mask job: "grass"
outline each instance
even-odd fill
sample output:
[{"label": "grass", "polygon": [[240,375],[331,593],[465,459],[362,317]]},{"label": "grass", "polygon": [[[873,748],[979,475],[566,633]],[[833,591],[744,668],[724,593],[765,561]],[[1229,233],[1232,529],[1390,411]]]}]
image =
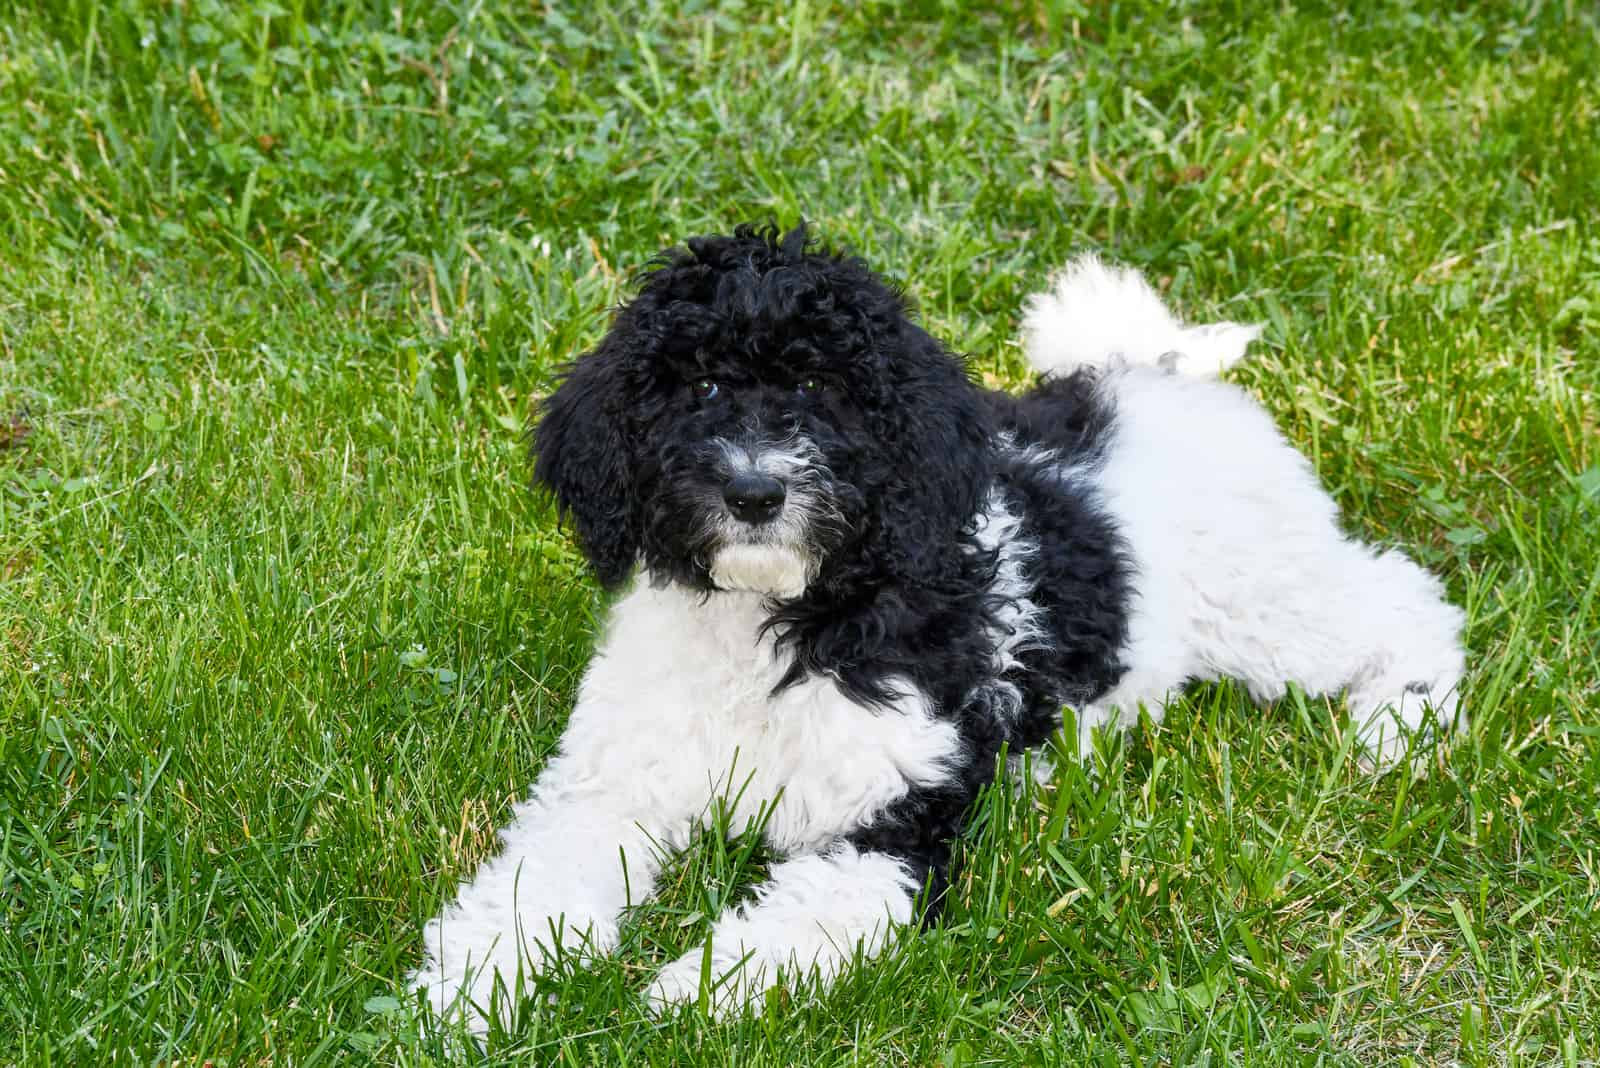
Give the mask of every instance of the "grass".
[{"label": "grass", "polygon": [[0,19],[0,1064],[443,1064],[454,1056],[397,995],[426,917],[492,847],[494,831],[554,745],[593,638],[600,600],[546,503],[529,492],[522,434],[555,366],[594,340],[632,270],[680,237],[752,218],[807,218],[905,283],[931,325],[992,381],[1018,381],[1014,326],[1021,298],[1073,250],[1091,245],[1149,269],[1188,311],[1265,321],[1268,340],[1234,377],[1268,406],[1367,538],[1404,545],[1440,573],[1469,615],[1471,732],[1408,770],[1374,776],[1340,743],[1337,706],[1297,698],[1261,714],[1229,686],[1201,688],[1159,726],[1019,797],[997,789],[979,805],[946,921],[819,1001],[778,1002],[760,1021],[650,1020],[637,1001],[652,967],[700,940],[712,914],[756,877],[761,853],[710,834],[675,867],[660,901],[639,911],[615,960],[558,977],[486,1054],[489,1063],[1052,1065],[1071,1063],[1600,1064],[1600,487],[1600,28],[1590,5],[1006,3],[979,11],[951,3],[563,5],[473,2],[3,2]]}]

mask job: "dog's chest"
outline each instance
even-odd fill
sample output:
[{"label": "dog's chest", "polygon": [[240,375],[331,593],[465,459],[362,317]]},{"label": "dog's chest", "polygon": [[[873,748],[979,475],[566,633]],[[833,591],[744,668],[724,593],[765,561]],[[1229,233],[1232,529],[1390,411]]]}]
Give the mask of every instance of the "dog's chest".
[{"label": "dog's chest", "polygon": [[[766,816],[765,836],[783,852],[817,847],[870,821],[914,786],[933,784],[946,776],[961,747],[957,731],[907,681],[905,698],[886,710],[867,709],[846,697],[830,679],[813,677],[774,695],[787,665],[759,630],[765,615],[758,595],[717,594],[705,599],[689,591],[643,587],[619,601],[587,678],[573,729],[606,730],[609,743],[630,749],[628,766],[638,767],[643,757],[656,774],[662,803],[673,804],[695,797],[725,799],[739,825]],[[579,724],[579,713],[593,720]]]}]

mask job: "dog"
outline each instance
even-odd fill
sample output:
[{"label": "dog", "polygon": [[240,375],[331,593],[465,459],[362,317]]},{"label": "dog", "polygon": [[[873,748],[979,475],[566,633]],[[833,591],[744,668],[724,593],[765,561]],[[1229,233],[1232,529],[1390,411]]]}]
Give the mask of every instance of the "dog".
[{"label": "dog", "polygon": [[505,1020],[516,984],[569,952],[603,953],[616,943],[623,910],[649,895],[666,853],[683,847],[716,798],[732,799],[734,823],[757,824],[779,859],[752,900],[714,921],[709,944],[661,968],[644,997],[659,1012],[704,996],[717,1012],[759,1011],[780,974],[825,983],[852,960],[884,953],[898,929],[935,914],[950,877],[951,844],[1000,757],[1042,747],[1075,711],[1077,747],[1161,710],[1189,681],[1233,678],[1266,703],[1296,683],[1312,694],[1346,695],[1352,729],[1376,761],[1399,760],[1415,732],[1460,726],[1461,617],[1430,574],[1397,551],[1373,551],[1342,534],[1335,505],[1258,404],[1219,377],[1259,333],[1244,324],[1183,325],[1139,274],[1082,256],[1025,308],[1024,355],[1042,380],[1019,396],[975,386],[961,360],[916,323],[905,299],[857,258],[818,247],[801,228],[740,228],[664,254],[595,348],[569,366],[534,430],[535,477],[553,494],[602,588],[618,593],[559,748],[502,834],[502,847],[425,928],[425,963],[411,980],[433,1010],[483,1029],[494,1014]]}]

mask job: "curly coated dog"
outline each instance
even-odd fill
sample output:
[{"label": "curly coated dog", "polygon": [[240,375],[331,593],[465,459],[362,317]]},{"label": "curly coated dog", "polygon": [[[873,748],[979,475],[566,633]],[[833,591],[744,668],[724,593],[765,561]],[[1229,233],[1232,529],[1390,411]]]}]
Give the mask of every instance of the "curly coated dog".
[{"label": "curly coated dog", "polygon": [[503,834],[503,846],[425,929],[426,963],[413,979],[437,1012],[461,1011],[478,1028],[511,1002],[490,994],[538,973],[555,953],[613,947],[624,910],[649,894],[667,851],[683,846],[716,797],[734,799],[734,820],[756,822],[780,859],[753,898],[715,921],[708,946],[663,967],[645,995],[660,1010],[707,993],[717,1010],[759,1009],[779,974],[823,984],[851,961],[884,952],[897,928],[934,913],[948,882],[952,840],[1001,755],[1042,746],[1074,710],[1078,743],[1152,715],[1192,680],[1236,678],[1261,702],[1282,696],[1291,681],[1312,693],[1346,695],[1352,729],[1375,760],[1396,760],[1415,731],[1457,725],[1461,616],[1434,578],[1398,551],[1375,551],[1347,538],[1313,471],[1248,395],[1218,378],[1257,335],[1252,326],[1184,326],[1137,273],[1080,257],[1025,310],[1024,353],[1042,380],[1018,396],[977,387],[960,359],[916,323],[903,297],[856,258],[816,247],[805,233],[743,227],[666,254],[593,351],[575,361],[545,407],[535,435],[536,478],[553,493],[602,585],[618,593],[560,746]]}]

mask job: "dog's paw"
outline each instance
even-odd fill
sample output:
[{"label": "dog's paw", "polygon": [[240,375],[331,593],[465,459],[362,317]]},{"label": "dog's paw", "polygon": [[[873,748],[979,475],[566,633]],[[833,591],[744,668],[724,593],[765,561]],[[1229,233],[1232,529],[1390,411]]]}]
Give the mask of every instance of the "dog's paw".
[{"label": "dog's paw", "polygon": [[708,972],[703,949],[695,949],[663,967],[644,993],[646,1007],[656,1016],[668,1015],[685,1006],[699,1003],[704,992],[706,1008],[717,1018],[727,1018],[746,1010],[759,1014],[763,1004],[762,994],[776,981],[773,972],[756,959],[748,957],[729,957],[713,951]]},{"label": "dog's paw", "polygon": [[492,1018],[508,1027],[519,999],[533,988],[535,977],[560,968],[585,965],[616,942],[616,924],[581,914],[576,922],[558,910],[527,909],[519,913],[498,906],[496,899],[469,892],[423,928],[425,963],[409,977],[408,988],[421,994],[433,1016],[448,1024],[462,1023],[476,1036],[486,1033]]},{"label": "dog's paw", "polygon": [[407,988],[414,996],[419,995],[428,1012],[436,1021],[446,1026],[460,1026],[473,1036],[481,1038],[488,1033],[491,1012],[499,1012],[503,1025],[510,999],[503,990],[497,999],[495,988],[496,972],[492,964],[476,970],[447,971],[431,959],[408,977]]},{"label": "dog's paw", "polygon": [[1358,689],[1349,695],[1348,702],[1352,725],[1357,729],[1357,740],[1368,760],[1376,770],[1386,770],[1399,764],[1409,752],[1419,753],[1418,747],[1411,745],[1414,738],[1419,742],[1432,738],[1442,741],[1467,725],[1454,683],[1431,683],[1417,680],[1392,694],[1369,688]]},{"label": "dog's paw", "polygon": [[644,996],[646,1006],[654,1015],[667,1015],[698,999],[701,987],[702,971],[700,954],[696,952],[683,956],[662,968],[646,990]]},{"label": "dog's paw", "polygon": [[487,1033],[491,1019],[496,1017],[503,1026],[507,1024],[521,983],[538,959],[524,950],[515,933],[502,931],[492,923],[471,924],[456,910],[428,922],[424,928],[424,962],[408,978],[407,987],[415,995],[419,994],[431,1016],[447,1026],[461,1026],[479,1038]]},{"label": "dog's paw", "polygon": [[[1107,736],[1108,743],[1114,743],[1116,736],[1128,726],[1119,708],[1096,701],[1076,709],[1076,726],[1077,760],[1092,772],[1094,767],[1095,747],[1095,735],[1099,733]],[[1063,739],[1070,744],[1071,738]]]}]

